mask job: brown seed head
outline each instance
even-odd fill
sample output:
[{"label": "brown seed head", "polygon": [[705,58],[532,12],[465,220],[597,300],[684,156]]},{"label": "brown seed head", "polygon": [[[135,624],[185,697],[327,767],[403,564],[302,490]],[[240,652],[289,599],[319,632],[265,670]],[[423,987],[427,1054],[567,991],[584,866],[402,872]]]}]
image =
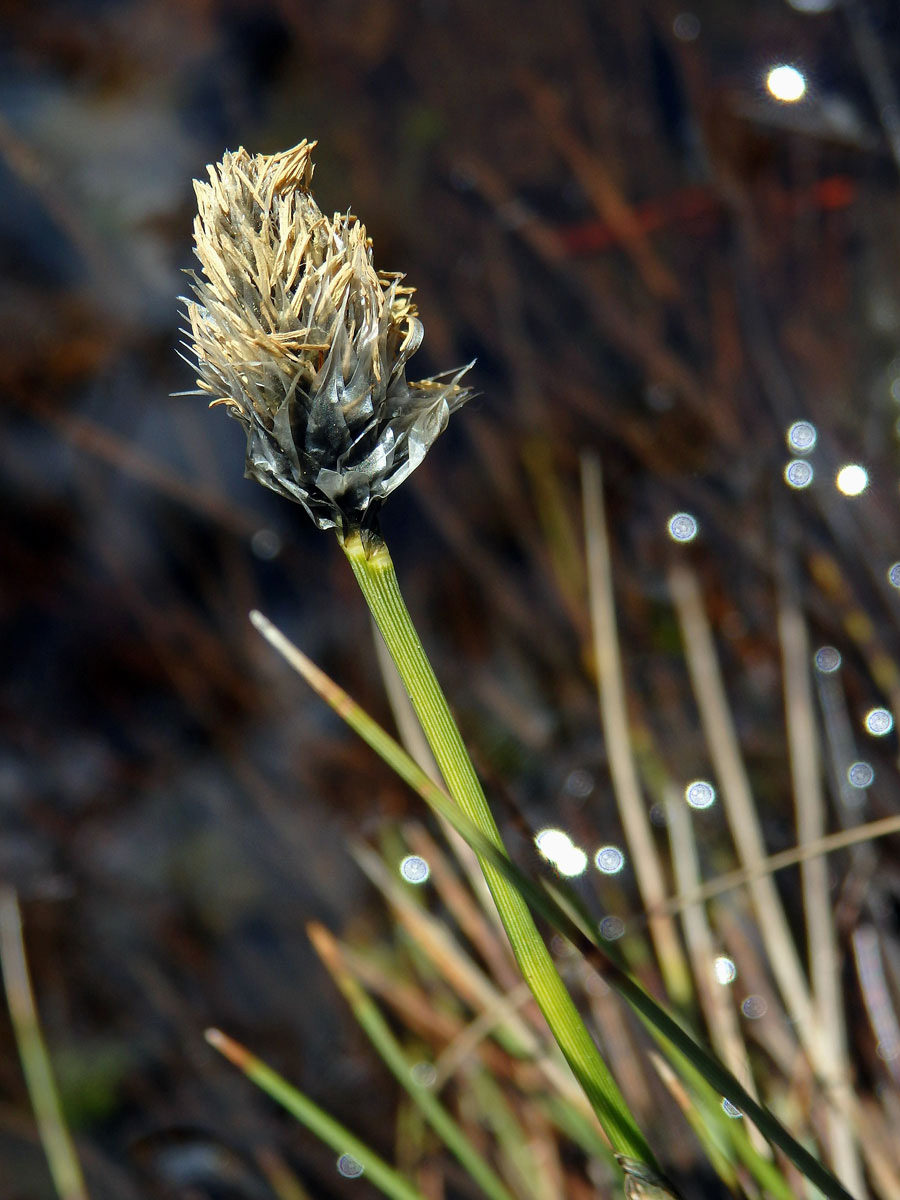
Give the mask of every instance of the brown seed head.
[{"label": "brown seed head", "polygon": [[310,193],[313,143],[302,142],[291,150],[271,156],[252,156],[240,148],[209,168],[209,183],[195,181],[198,209],[193,236],[202,274],[191,273],[196,300],[186,300],[192,351],[197,363],[199,388],[243,423],[247,433],[246,475],[303,505],[320,528],[336,527],[341,534],[374,526],[381,501],[417,466],[454,412],[471,394],[458,383],[466,368],[412,384],[406,380],[406,363],[422,343],[423,328],[402,275],[376,272],[365,227],[350,213],[325,217]]}]

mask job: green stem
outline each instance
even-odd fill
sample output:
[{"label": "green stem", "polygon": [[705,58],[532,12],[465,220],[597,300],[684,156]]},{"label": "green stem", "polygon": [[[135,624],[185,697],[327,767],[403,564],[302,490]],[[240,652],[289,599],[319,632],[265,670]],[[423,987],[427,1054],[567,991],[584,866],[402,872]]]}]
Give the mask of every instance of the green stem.
[{"label": "green stem", "polygon": [[[350,534],[342,543],[351,567],[401,677],[453,800],[496,849],[505,856],[504,845],[469,757],[401,595],[391,558],[384,542],[370,536],[365,544],[358,534]],[[479,854],[479,862],[505,928],[519,966],[555,1038],[591,1104],[616,1153],[654,1165],[656,1160],[564,985],[522,896],[488,857]]]},{"label": "green stem", "polygon": [[421,1192],[377,1155],[369,1146],[285,1080],[264,1062],[252,1054],[243,1046],[217,1029],[205,1030],[206,1041],[238,1068],[256,1085],[290,1113],[317,1137],[339,1154],[348,1153],[363,1167],[367,1179],[391,1200],[426,1200]]},{"label": "green stem", "polygon": [[541,886],[522,872],[429,777],[392,737],[260,613],[251,612],[251,621],[270,643],[310,685],[425,802],[436,814],[445,819],[482,858],[489,860],[532,909],[555,927],[635,1010],[656,1035],[661,1035],[670,1057],[674,1047],[721,1096],[728,1099],[748,1117],[829,1200],[854,1200],[849,1193],[768,1111],[760,1106],[718,1060],[691,1037],[628,976],[612,945],[604,943],[592,920],[583,913],[584,930],[548,891],[546,879]]},{"label": "green stem", "polygon": [[513,1200],[512,1196],[499,1177],[477,1150],[464,1131],[432,1092],[415,1081],[411,1067],[402,1048],[393,1035],[386,1019],[345,965],[338,944],[325,928],[317,923],[309,923],[307,930],[314,947],[351,1007],[357,1021],[373,1043],[382,1059],[445,1144],[454,1154],[489,1200]]},{"label": "green stem", "polygon": [[66,1124],[56,1083],[41,1028],[27,964],[18,899],[13,888],[4,887],[0,892],[0,960],[13,1030],[38,1127],[39,1134],[59,1200],[88,1200],[88,1193],[76,1152]]}]

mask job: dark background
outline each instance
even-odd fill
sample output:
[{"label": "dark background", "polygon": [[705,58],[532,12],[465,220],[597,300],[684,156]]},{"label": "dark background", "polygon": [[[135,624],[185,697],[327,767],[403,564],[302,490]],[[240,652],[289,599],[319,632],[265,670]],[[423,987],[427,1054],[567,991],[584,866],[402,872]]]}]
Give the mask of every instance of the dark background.
[{"label": "dark background", "polygon": [[[415,618],[485,777],[531,824],[560,823],[586,841],[619,837],[596,708],[581,543],[579,454],[590,449],[603,463],[624,655],[633,711],[677,780],[709,773],[664,578],[676,551],[699,569],[772,851],[794,844],[772,589],[779,556],[788,558],[816,641],[838,645],[860,754],[877,768],[865,818],[898,811],[894,737],[867,743],[858,718],[874,703],[896,708],[899,598],[885,574],[900,553],[896,421],[900,388],[899,121],[900,9],[880,0],[804,13],[780,0],[707,0],[684,7],[659,0],[397,0],[46,2],[0,4],[0,505],[0,593],[3,617],[0,875],[18,889],[41,1014],[94,1197],[268,1195],[249,1153],[260,1144],[279,1147],[318,1196],[362,1195],[368,1184],[340,1181],[328,1152],[280,1114],[202,1042],[208,1023],[236,1035],[390,1155],[392,1086],[366,1052],[305,940],[310,917],[365,940],[385,921],[344,845],[419,805],[264,646],[246,619],[257,605],[381,719],[389,720],[364,607],[337,546],[297,509],[244,479],[240,426],[189,396],[194,374],[176,355],[181,269],[191,266],[192,181],[228,147],[268,153],[317,137],[315,194],[323,210],[352,208],[367,224],[380,268],[406,271],[427,330],[413,378],[477,359],[471,378],[479,393],[385,511],[383,525]],[[41,1200],[52,1195],[6,1018],[0,1015],[0,1199]],[[813,487],[794,493],[783,484],[786,426],[803,416],[819,428]],[[765,91],[766,70],[784,60],[806,72],[810,93],[798,106],[779,105]],[[840,497],[833,476],[844,461],[864,462],[872,484],[857,501]],[[695,546],[673,547],[665,521],[684,508],[701,522]],[[878,846],[890,929],[897,848]]]}]

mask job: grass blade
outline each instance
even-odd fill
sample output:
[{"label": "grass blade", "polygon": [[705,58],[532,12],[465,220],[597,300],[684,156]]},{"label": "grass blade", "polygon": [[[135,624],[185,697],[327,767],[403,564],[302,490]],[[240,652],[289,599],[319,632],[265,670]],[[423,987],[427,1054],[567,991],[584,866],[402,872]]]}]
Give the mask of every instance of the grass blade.
[{"label": "grass blade", "polygon": [[658,1032],[691,1062],[706,1082],[753,1121],[768,1140],[780,1148],[792,1163],[831,1200],[853,1200],[849,1192],[787,1131],[773,1115],[759,1105],[747,1091],[715,1057],[683,1031],[674,1019],[628,976],[594,927],[585,933],[542,888],[517,868],[457,807],[443,791],[435,786],[399,745],[356,702],[277,630],[261,613],[252,612],[251,622],[340,716],[440,815],[448,820],[479,854],[487,859],[513,884],[535,913],[539,913],[564,935],[628,1002]]},{"label": "grass blade", "polygon": [[88,1194],[76,1152],[66,1124],[39,1020],[28,970],[19,906],[15,890],[5,888],[0,891],[0,962],[12,1025],[40,1137],[59,1200],[88,1200]]},{"label": "grass blade", "polygon": [[339,1154],[349,1154],[362,1166],[369,1181],[392,1200],[426,1200],[419,1191],[380,1157],[366,1144],[239,1043],[216,1028],[205,1030],[206,1040],[263,1091],[289,1112],[316,1136]]},{"label": "grass blade", "polygon": [[350,1006],[356,1020],[372,1042],[382,1060],[422,1113],[434,1130],[490,1200],[513,1200],[512,1195],[493,1169],[474,1147],[463,1130],[429,1088],[417,1083],[404,1053],[379,1010],[344,964],[339,946],[331,934],[319,923],[309,923],[307,932],[316,951]]},{"label": "grass blade", "polygon": [[623,671],[616,621],[612,570],[603,501],[602,479],[599,462],[593,455],[582,456],[582,485],[592,626],[601,717],[614,792],[643,905],[648,917],[649,930],[668,994],[678,1006],[689,1002],[693,988],[674,922],[661,908],[665,898],[665,877],[654,840],[632,750]]},{"label": "grass blade", "polygon": [[[452,798],[501,858],[507,858],[502,839],[475,771],[403,599],[388,549],[382,540],[364,542],[356,532],[340,540],[345,555],[400,674]],[[616,1150],[628,1158],[654,1166],[653,1153],[566,988],[519,890],[494,863],[494,854],[484,855],[475,850],[522,974],[527,981],[555,1039]]]}]

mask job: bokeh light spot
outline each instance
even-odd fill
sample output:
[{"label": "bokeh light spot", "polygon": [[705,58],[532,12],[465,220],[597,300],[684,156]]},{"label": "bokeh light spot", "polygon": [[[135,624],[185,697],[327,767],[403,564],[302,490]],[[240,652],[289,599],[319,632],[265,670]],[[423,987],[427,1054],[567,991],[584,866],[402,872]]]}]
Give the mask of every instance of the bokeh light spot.
[{"label": "bokeh light spot", "polygon": [[588,858],[585,852],[574,844],[568,834],[559,829],[549,828],[541,831],[535,836],[535,844],[539,852],[563,877],[574,877],[583,873],[587,869]]},{"label": "bokeh light spot", "polygon": [[595,779],[591,772],[582,768],[577,768],[568,775],[564,785],[564,790],[567,795],[580,800],[586,799],[593,792],[595,785]]},{"label": "bokeh light spot", "polygon": [[433,1087],[437,1079],[437,1071],[435,1066],[430,1062],[422,1060],[413,1065],[410,1071],[411,1078],[417,1085],[425,1088],[429,1088]]},{"label": "bokeh light spot", "polygon": [[605,874],[615,874],[623,869],[625,862],[625,857],[623,853],[618,847],[609,845],[601,848],[596,852],[594,861],[598,870]]},{"label": "bokeh light spot", "polygon": [[716,791],[712,784],[703,780],[696,780],[687,785],[685,792],[685,799],[690,806],[696,809],[707,809],[716,801]]},{"label": "bokeh light spot", "polygon": [[553,828],[547,828],[538,832],[535,837],[535,844],[538,850],[548,861],[553,862],[560,853],[564,853],[572,845],[571,838],[564,831]]},{"label": "bokeh light spot", "polygon": [[814,476],[814,470],[810,463],[802,459],[793,459],[787,465],[784,472],[785,481],[794,489],[803,489],[810,485]]},{"label": "bokeh light spot", "polygon": [[350,1154],[344,1153],[337,1159],[337,1170],[343,1176],[349,1179],[358,1178],[364,1174],[364,1166]]},{"label": "bokeh light spot", "polygon": [[807,14],[817,14],[826,12],[834,8],[836,0],[788,0],[788,4],[797,11]]},{"label": "bokeh light spot", "polygon": [[691,541],[696,537],[698,530],[698,524],[695,518],[690,514],[681,512],[673,515],[669,520],[667,526],[670,537],[674,540],[682,543]]},{"label": "bokeh light spot", "polygon": [[892,715],[888,710],[879,707],[871,709],[866,715],[864,721],[867,731],[874,736],[884,736],[892,730],[894,724]]},{"label": "bokeh light spot", "polygon": [[806,94],[806,80],[803,74],[795,67],[783,63],[770,69],[766,78],[766,86],[770,94],[777,100],[783,103],[793,103],[799,101]]},{"label": "bokeh light spot", "polygon": [[567,878],[574,878],[584,873],[588,865],[588,856],[585,851],[572,843],[566,853],[560,856],[555,865],[559,874]]},{"label": "bokeh light spot", "polygon": [[804,454],[810,452],[815,446],[817,439],[817,429],[811,422],[804,420],[793,422],[787,432],[787,441],[789,448],[798,453]]},{"label": "bokeh light spot", "polygon": [[700,33],[701,25],[699,18],[693,12],[682,12],[675,17],[673,23],[673,33],[677,39],[688,42],[696,40]]},{"label": "bokeh light spot", "polygon": [[823,646],[816,652],[815,659],[815,664],[818,671],[824,674],[830,674],[838,670],[841,665],[842,660],[840,652],[834,647],[830,646]]},{"label": "bokeh light spot", "polygon": [[765,1015],[768,1010],[768,1004],[766,1000],[763,996],[756,994],[751,994],[744,999],[741,1006],[742,1013],[749,1019],[757,1020]]},{"label": "bokeh light spot", "polygon": [[606,916],[600,922],[599,929],[602,937],[609,942],[621,938],[625,929],[624,922],[619,916]]},{"label": "bokeh light spot", "polygon": [[260,528],[253,533],[250,542],[251,553],[262,561],[271,561],[277,558],[282,548],[282,540],[276,532],[267,528]]},{"label": "bokeh light spot", "polygon": [[847,774],[848,781],[852,787],[859,789],[867,788],[874,780],[874,771],[872,767],[869,763],[862,761],[853,763],[848,769]]},{"label": "bokeh light spot", "polygon": [[430,871],[427,861],[416,855],[409,855],[403,859],[400,865],[400,873],[407,882],[414,884],[421,884],[427,881]]},{"label": "bokeh light spot", "polygon": [[866,488],[869,482],[867,470],[859,464],[847,464],[840,468],[836,476],[836,486],[843,495],[850,497],[859,496]]},{"label": "bokeh light spot", "polygon": [[723,986],[731,983],[736,979],[737,973],[737,968],[735,962],[728,956],[721,955],[716,958],[714,962],[714,974],[717,982]]}]

